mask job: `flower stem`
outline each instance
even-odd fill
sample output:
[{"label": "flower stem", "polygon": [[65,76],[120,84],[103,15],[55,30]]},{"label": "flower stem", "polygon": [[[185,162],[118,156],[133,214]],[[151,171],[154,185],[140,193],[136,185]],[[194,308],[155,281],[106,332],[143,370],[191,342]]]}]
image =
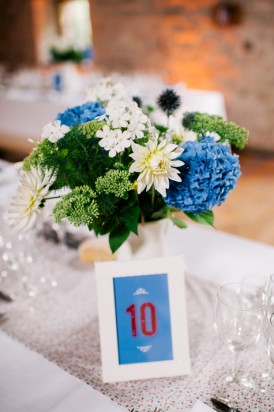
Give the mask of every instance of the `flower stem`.
[{"label": "flower stem", "polygon": [[155,200],[155,188],[156,187],[152,186],[151,199],[151,203],[153,211],[154,210]]},{"label": "flower stem", "polygon": [[144,226],[145,222],[145,217],[143,213],[141,215],[141,225]]},{"label": "flower stem", "polygon": [[43,199],[46,200],[57,199],[61,197],[62,196],[55,196],[51,197],[47,197]]}]

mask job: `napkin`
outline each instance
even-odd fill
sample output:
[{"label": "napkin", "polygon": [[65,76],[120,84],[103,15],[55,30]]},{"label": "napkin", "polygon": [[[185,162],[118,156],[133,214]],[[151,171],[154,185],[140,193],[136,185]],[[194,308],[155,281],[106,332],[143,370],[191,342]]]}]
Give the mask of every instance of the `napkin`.
[{"label": "napkin", "polygon": [[105,396],[80,380],[72,376],[53,363],[48,361],[44,357],[29,349],[0,331],[0,411],[11,412],[89,412],[93,411],[100,412],[121,412],[126,410],[117,405]]}]

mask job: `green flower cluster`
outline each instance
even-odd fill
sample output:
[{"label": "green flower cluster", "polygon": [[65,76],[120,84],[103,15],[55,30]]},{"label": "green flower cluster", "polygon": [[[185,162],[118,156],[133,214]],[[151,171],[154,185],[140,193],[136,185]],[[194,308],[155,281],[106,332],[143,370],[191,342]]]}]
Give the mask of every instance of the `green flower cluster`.
[{"label": "green flower cluster", "polygon": [[182,122],[184,127],[195,132],[201,136],[207,132],[216,132],[221,138],[220,142],[228,141],[232,145],[239,149],[243,149],[247,143],[249,132],[244,128],[239,126],[232,122],[225,121],[222,117],[215,115],[211,115],[203,113],[196,112],[192,113],[185,113],[184,117]]},{"label": "green flower cluster", "polygon": [[102,129],[102,128],[105,123],[101,121],[93,120],[90,121],[85,123],[80,126],[80,130],[86,137],[90,138],[94,136],[98,130]]},{"label": "green flower cluster", "polygon": [[97,203],[95,199],[96,198],[96,194],[89,186],[86,185],[74,188],[71,192],[63,196],[59,202],[55,206],[53,210],[53,216],[58,224],[64,217],[67,217],[70,223],[71,223],[77,227],[83,224],[89,226],[93,224],[94,218],[98,217],[99,213]]},{"label": "green flower cluster", "polygon": [[128,196],[128,192],[132,189],[132,184],[129,178],[130,174],[126,171],[122,170],[115,170],[110,170],[103,176],[98,177],[95,183],[96,191],[99,194],[105,193],[108,194],[112,194],[119,198],[124,198],[125,200]]}]

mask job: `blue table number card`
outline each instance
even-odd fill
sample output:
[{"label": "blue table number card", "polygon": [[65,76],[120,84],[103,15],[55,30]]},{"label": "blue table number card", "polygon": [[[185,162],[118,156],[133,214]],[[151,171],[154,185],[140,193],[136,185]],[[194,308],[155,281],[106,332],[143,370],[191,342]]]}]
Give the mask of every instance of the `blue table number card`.
[{"label": "blue table number card", "polygon": [[173,359],[170,311],[168,285],[168,277],[166,273],[143,276],[139,276],[117,277],[113,279],[114,284],[115,304],[117,335],[118,344],[119,364],[127,364],[149,362],[154,362]]},{"label": "blue table number card", "polygon": [[95,264],[97,293],[103,382],[115,382],[129,380],[176,376],[190,374],[190,362],[185,289],[184,274],[184,260],[182,256],[167,257],[141,260],[100,262]]}]

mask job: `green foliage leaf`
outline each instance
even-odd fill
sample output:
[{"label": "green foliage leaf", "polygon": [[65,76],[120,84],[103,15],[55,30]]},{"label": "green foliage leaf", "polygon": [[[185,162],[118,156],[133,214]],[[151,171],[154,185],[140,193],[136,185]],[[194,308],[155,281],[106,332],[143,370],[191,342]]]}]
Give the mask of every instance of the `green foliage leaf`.
[{"label": "green foliage leaf", "polygon": [[148,112],[146,113],[151,113],[155,110],[153,106],[149,105],[148,104],[145,108],[145,110]]},{"label": "green foliage leaf", "polygon": [[168,128],[164,126],[157,124],[155,124],[155,128],[161,133],[164,133],[168,131]]},{"label": "green foliage leaf", "polygon": [[209,226],[214,227],[214,216],[213,212],[209,210],[210,211],[206,211],[199,214],[194,214],[186,212],[184,212],[186,216],[187,216],[192,220],[200,224],[208,225]]},{"label": "green foliage leaf", "polygon": [[167,217],[168,211],[168,207],[165,206],[163,207],[159,210],[153,213],[152,213],[151,217],[153,220],[157,220],[162,219],[166,217]]},{"label": "green foliage leaf", "polygon": [[130,231],[126,226],[120,225],[122,226],[120,226],[112,231],[109,236],[109,243],[112,253],[115,253],[124,242],[125,242],[129,235]]},{"label": "green foliage leaf", "polygon": [[127,212],[123,217],[124,222],[127,228],[131,231],[137,235],[138,235],[138,225],[139,219],[141,212],[140,207],[137,205],[136,205]]},{"label": "green foliage leaf", "polygon": [[174,217],[170,216],[171,221],[178,227],[182,229],[186,228],[187,226],[186,222],[176,217]]}]

